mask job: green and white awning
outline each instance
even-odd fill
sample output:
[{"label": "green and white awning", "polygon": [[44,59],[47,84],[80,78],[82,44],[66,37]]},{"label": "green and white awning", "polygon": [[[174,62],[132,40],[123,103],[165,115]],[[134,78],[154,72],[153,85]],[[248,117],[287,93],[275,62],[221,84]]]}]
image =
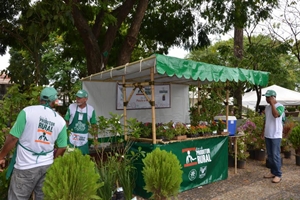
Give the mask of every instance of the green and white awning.
[{"label": "green and white awning", "polygon": [[155,84],[170,83],[180,84],[197,85],[200,80],[200,84],[203,84],[213,82],[224,82],[228,81],[241,82],[248,82],[254,85],[267,86],[269,78],[269,72],[250,70],[239,68],[234,68],[216,65],[200,62],[156,54],[153,56],[134,62],[91,75],[82,79],[83,81],[122,82],[124,75],[126,82],[134,83],[141,82],[146,82],[150,81],[150,69],[154,66],[154,80]]}]

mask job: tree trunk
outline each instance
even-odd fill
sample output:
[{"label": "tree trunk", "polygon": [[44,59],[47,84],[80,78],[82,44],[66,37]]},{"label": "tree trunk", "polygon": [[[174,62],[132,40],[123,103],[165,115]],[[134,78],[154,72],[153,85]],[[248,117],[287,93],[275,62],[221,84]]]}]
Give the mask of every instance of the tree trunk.
[{"label": "tree trunk", "polygon": [[101,52],[103,52],[103,62],[105,67],[108,61],[109,53],[112,47],[118,31],[121,25],[130,11],[132,9],[135,2],[135,0],[126,0],[122,5],[113,12],[113,14],[117,19],[117,23],[116,21],[115,25],[110,25],[108,28],[104,38],[104,42],[102,48],[101,47]]},{"label": "tree trunk", "polygon": [[71,1],[67,0],[65,1],[68,3],[72,3],[72,15],[74,19],[74,24],[78,31],[83,41],[84,46],[85,50],[87,65],[88,75],[93,74],[98,72],[104,69],[104,66],[102,62],[103,59],[99,48],[97,39],[93,33],[91,28],[88,24],[88,23],[83,16],[80,11],[77,5],[75,5],[79,2],[76,0]]},{"label": "tree trunk", "polygon": [[[243,57],[243,30],[244,29],[235,27],[234,30],[234,54],[238,61],[237,62],[235,67],[238,67],[239,59],[240,61]],[[237,111],[238,118],[241,118],[242,116],[242,99],[243,87],[243,83],[239,82],[238,81],[236,89],[234,92],[234,97],[236,100],[238,110]]]},{"label": "tree trunk", "polygon": [[124,42],[120,52],[119,55],[117,62],[117,66],[125,64],[129,62],[130,62],[130,58],[135,46],[137,41],[137,37],[140,29],[141,24],[148,6],[149,1],[147,0],[141,0],[143,1],[139,1],[138,7],[130,28]]}]

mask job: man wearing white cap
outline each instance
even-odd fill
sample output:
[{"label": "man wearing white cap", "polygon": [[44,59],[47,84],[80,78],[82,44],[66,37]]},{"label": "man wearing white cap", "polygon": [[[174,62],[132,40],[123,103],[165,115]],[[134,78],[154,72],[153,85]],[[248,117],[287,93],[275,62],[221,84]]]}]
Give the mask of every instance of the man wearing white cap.
[{"label": "man wearing white cap", "polygon": [[66,123],[67,121],[68,128],[71,132],[71,133],[68,140],[69,146],[79,148],[83,154],[89,154],[88,135],[89,124],[93,125],[97,123],[95,110],[94,109],[91,105],[87,104],[88,97],[88,93],[84,90],[79,90],[76,94],[76,103],[71,104],[68,109],[66,114],[65,117]]},{"label": "man wearing white cap", "polygon": [[264,178],[272,178],[272,183],[280,183],[282,175],[281,166],[281,159],[280,150],[283,128],[284,106],[276,101],[276,92],[273,90],[268,90],[264,95],[268,104],[265,109],[265,119],[264,134],[266,146],[268,161],[270,164],[270,173],[264,176]]},{"label": "man wearing white cap", "polygon": [[[42,188],[47,169],[48,169],[53,162],[53,159],[63,154],[65,151],[67,144],[67,133],[64,119],[56,112],[52,109],[54,106],[57,99],[57,91],[51,87],[46,87],[41,91],[40,98],[41,105],[29,106],[25,108],[19,113],[16,121],[10,132],[0,153],[0,167],[4,167],[5,163],[4,157],[16,146],[16,149],[13,157],[11,160],[7,173],[7,179],[11,176],[10,185],[8,195],[8,200],[29,199],[32,192],[35,192],[35,200],[40,200],[44,199]],[[55,143],[58,146],[57,150],[53,157],[53,152]]]}]

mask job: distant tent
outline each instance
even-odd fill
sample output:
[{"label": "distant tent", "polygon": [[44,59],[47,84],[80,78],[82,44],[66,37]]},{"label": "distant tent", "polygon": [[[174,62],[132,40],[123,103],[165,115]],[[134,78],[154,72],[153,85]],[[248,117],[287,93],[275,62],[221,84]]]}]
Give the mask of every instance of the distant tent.
[{"label": "distant tent", "polygon": [[[275,91],[277,95],[276,100],[282,104],[286,106],[289,105],[300,105],[300,93],[292,90],[281,87],[277,85],[273,85],[265,88],[262,88],[262,94],[266,93],[267,90],[273,90]],[[255,110],[255,108],[257,101],[257,96],[256,91],[250,91],[252,92],[245,93],[243,96],[242,104],[243,106],[253,110]],[[262,96],[261,101],[259,105],[268,105],[268,103],[266,101],[264,96]]]}]

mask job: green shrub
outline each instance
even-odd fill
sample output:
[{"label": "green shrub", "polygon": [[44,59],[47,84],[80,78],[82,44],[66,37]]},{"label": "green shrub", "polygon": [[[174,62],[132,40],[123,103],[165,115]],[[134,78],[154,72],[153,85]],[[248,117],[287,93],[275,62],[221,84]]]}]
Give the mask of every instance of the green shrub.
[{"label": "green shrub", "polygon": [[97,196],[97,189],[104,184],[99,182],[100,177],[96,170],[95,164],[88,155],[83,155],[77,148],[74,151],[61,157],[57,158],[47,172],[43,188],[43,191],[45,196],[44,200],[51,200],[55,199],[66,200],[79,200],[102,199]]},{"label": "green shrub", "polygon": [[158,200],[167,199],[168,197],[175,196],[178,194],[182,180],[182,175],[183,171],[179,161],[175,154],[156,148],[153,152],[149,153],[143,160],[144,166],[142,172],[144,178],[145,184],[144,189],[148,192],[152,192],[153,194],[151,198]]}]

